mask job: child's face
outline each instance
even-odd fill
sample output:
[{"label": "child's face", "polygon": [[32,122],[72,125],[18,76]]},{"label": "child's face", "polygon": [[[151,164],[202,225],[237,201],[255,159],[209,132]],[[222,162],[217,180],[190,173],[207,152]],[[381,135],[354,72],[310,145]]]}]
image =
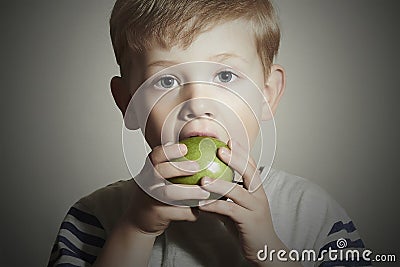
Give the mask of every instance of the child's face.
[{"label": "child's face", "polygon": [[[229,88],[237,80],[236,74],[244,73],[257,85],[258,89],[252,91],[248,89],[246,101],[231,92],[220,87],[202,83],[190,83],[176,90],[169,89],[178,83],[179,75],[167,71],[154,83],[158,90],[163,92],[163,96],[155,103],[155,98],[146,93],[141,94],[139,102],[148,110],[148,115],[139,120],[147,141],[152,148],[170,141],[174,142],[191,136],[200,135],[213,136],[227,143],[230,138],[242,143],[247,143],[252,146],[258,134],[259,128],[258,124],[261,119],[270,116],[263,114],[271,111],[260,96],[274,95],[268,92],[267,81],[264,77],[264,69],[258,54],[252,31],[246,22],[238,20],[221,24],[199,35],[186,50],[175,45],[171,50],[156,48],[147,51],[143,64],[143,78],[147,79],[159,72],[171,66],[181,63],[196,61],[210,61],[232,66],[229,68],[216,64],[221,70],[210,70],[208,80],[220,84]],[[137,84],[141,82],[131,80],[131,84]],[[197,75],[192,73],[183,75]],[[184,71],[190,71],[184,68]]]}]

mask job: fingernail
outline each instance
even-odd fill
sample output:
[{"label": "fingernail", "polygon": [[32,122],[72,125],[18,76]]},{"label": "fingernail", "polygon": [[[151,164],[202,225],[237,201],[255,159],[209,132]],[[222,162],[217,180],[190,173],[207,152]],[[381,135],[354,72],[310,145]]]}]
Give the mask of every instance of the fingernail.
[{"label": "fingernail", "polygon": [[200,197],[203,198],[208,198],[210,196],[210,192],[209,192],[205,190],[201,190],[200,193]]},{"label": "fingernail", "polygon": [[185,144],[179,144],[179,149],[182,155],[185,155],[187,152],[187,148]]},{"label": "fingernail", "polygon": [[210,184],[212,181],[212,179],[208,177],[204,177],[202,180],[202,184],[205,185]]},{"label": "fingernail", "polygon": [[228,155],[229,151],[227,148],[223,147],[220,149],[222,154],[224,155]]},{"label": "fingernail", "polygon": [[165,143],[165,146],[168,146],[173,144],[173,142],[171,141],[167,141],[169,142]]}]

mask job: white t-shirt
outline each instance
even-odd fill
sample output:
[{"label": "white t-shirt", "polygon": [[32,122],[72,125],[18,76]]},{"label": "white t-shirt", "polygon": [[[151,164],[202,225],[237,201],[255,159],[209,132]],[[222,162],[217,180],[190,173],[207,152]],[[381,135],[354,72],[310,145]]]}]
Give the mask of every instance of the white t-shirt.
[{"label": "white t-shirt", "polygon": [[[284,172],[271,169],[267,176],[263,181],[263,186],[269,201],[273,225],[278,236],[285,245],[291,250],[290,257],[300,259],[303,266],[370,266],[370,262],[365,261],[360,257],[359,261],[350,261],[343,256],[347,250],[359,251],[360,256],[365,247],[353,223],[343,209],[324,190],[307,180]],[[100,189],[81,199],[69,210],[61,226],[50,257],[49,266],[56,266],[64,264],[71,266],[90,266],[95,260],[117,221],[128,206],[134,181],[132,178],[126,181],[120,181]],[[150,261],[149,266],[250,266],[242,256],[240,244],[236,234],[233,222],[216,214],[201,212],[197,222],[176,221],[171,223],[164,233],[156,238]],[[308,261],[311,252],[305,253],[305,258],[301,259],[301,253],[312,249],[318,259]],[[333,254],[336,258],[329,258],[328,249],[334,249],[339,251]],[[271,252],[267,250],[260,252],[261,258]],[[272,259],[278,260],[276,253]],[[260,175],[266,177],[266,171]],[[289,259],[289,254],[284,256]]]}]

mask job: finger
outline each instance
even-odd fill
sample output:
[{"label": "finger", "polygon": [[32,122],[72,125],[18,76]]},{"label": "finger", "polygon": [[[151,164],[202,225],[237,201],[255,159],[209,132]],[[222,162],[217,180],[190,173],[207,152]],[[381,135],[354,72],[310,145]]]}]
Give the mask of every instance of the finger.
[{"label": "finger", "polygon": [[160,163],[156,165],[155,164],[155,169],[159,175],[166,179],[174,177],[192,175],[201,170],[200,169],[199,164],[195,161],[172,162],[167,161],[167,162]]},{"label": "finger", "polygon": [[249,163],[250,156],[246,153],[240,153],[236,152],[233,156],[233,151],[226,148],[220,148],[218,151],[218,156],[226,163],[234,169],[243,177],[244,187],[250,191],[250,192],[254,192],[261,184],[261,180],[260,178],[258,169],[254,165]]},{"label": "finger", "polygon": [[154,168],[153,164],[148,156],[145,161],[145,165],[142,169],[140,173],[134,177],[134,179],[138,185],[140,185],[141,188],[147,192],[153,187],[157,187],[161,185],[165,185],[166,181],[165,180],[162,176],[158,175],[157,171]]},{"label": "finger", "polygon": [[149,156],[150,159],[153,164],[153,165],[157,165],[159,163],[169,161],[173,159],[179,158],[183,156],[187,153],[187,149],[186,145],[182,144],[172,144],[170,145],[158,146],[153,149]]},{"label": "finger", "polygon": [[230,202],[222,200],[204,200],[199,202],[199,209],[203,211],[211,212],[227,216],[231,218],[233,220],[238,223],[244,223],[246,219],[247,210],[244,208],[233,202]]},{"label": "finger", "polygon": [[202,188],[210,192],[216,193],[225,196],[229,198],[239,205],[249,210],[255,210],[256,206],[255,198],[245,189],[241,186],[235,183],[228,182],[220,179],[212,179],[208,177],[205,177],[201,179]]},{"label": "finger", "polygon": [[152,190],[152,194],[158,198],[166,202],[186,200],[193,199],[206,199],[210,196],[210,192],[207,191],[196,185],[169,184],[171,185],[166,185],[157,187]]}]

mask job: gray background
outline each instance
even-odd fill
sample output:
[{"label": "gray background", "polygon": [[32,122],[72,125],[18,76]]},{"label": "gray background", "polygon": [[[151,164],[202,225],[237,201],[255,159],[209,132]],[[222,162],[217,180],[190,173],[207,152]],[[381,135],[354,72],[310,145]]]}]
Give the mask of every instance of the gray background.
[{"label": "gray background", "polygon": [[[9,1],[1,6],[1,181],[0,188],[1,228],[0,266],[45,266],[57,230],[68,208],[82,196],[114,181],[129,178],[122,152],[121,135],[122,119],[113,102],[109,87],[109,79],[118,73],[108,33],[108,17],[114,1],[97,0],[87,1],[70,0],[66,1]],[[288,79],[286,92],[277,113],[278,148],[274,167],[308,178],[325,188],[348,212],[358,227],[367,246],[377,253],[396,253],[400,257],[398,242],[400,221],[398,216],[399,186],[398,152],[399,122],[398,102],[399,98],[399,21],[396,17],[400,10],[396,1],[276,1],[281,21],[283,36],[278,62],[286,67]],[[396,266],[388,263],[375,266]]]}]

